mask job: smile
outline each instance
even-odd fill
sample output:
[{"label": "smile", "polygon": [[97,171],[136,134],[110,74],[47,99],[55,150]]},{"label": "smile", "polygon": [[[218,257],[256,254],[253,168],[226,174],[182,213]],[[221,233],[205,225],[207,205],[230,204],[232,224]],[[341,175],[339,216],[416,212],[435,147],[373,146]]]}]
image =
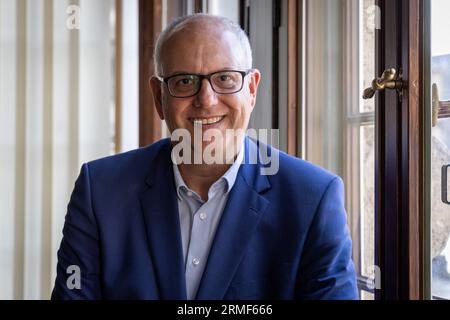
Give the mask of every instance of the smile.
[{"label": "smile", "polygon": [[191,120],[194,124],[209,125],[218,123],[226,116],[218,116],[220,117],[202,118],[192,118]]}]

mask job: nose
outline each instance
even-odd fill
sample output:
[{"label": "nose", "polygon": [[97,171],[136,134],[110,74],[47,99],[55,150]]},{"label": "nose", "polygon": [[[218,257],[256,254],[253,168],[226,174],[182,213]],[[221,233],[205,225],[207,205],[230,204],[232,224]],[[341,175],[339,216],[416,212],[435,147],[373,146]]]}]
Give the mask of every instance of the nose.
[{"label": "nose", "polygon": [[195,96],[195,100],[196,100],[194,105],[200,107],[212,107],[216,105],[217,105],[217,96],[216,92],[212,89],[212,87],[210,83],[207,79],[203,79],[201,85],[201,87],[199,93]]}]

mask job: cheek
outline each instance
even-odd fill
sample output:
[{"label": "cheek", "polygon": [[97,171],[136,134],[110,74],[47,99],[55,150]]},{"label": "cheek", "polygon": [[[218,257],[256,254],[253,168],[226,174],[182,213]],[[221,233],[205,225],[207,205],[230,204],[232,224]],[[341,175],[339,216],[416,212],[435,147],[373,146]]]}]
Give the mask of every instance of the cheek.
[{"label": "cheek", "polygon": [[230,111],[232,120],[232,126],[235,128],[242,128],[247,125],[248,122],[251,115],[252,109],[251,104],[246,101],[241,100],[234,102],[233,107],[230,107]]},{"label": "cheek", "polygon": [[173,100],[175,99],[167,96],[164,100],[163,109],[164,116],[169,128],[173,130],[174,129],[182,127],[185,127],[185,122],[187,118],[184,114],[189,107],[189,102],[181,100]]},{"label": "cheek", "polygon": [[252,100],[250,95],[248,94],[243,94],[241,98],[239,99],[240,111],[243,117],[250,117],[251,114],[253,109],[252,104]]}]

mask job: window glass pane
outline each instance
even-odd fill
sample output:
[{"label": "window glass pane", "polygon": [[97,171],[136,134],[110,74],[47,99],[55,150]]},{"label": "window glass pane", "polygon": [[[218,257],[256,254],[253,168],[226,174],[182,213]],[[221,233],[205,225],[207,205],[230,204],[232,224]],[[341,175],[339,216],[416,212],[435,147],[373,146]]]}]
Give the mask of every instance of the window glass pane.
[{"label": "window glass pane", "polygon": [[[362,87],[360,91],[371,86],[372,80],[376,77],[375,64],[375,35],[377,28],[379,25],[379,8],[375,4],[375,0],[360,0],[361,19],[360,30],[360,52],[361,50],[360,59],[361,59],[360,64],[362,76]],[[374,107],[375,99],[369,99],[367,100],[362,100],[360,104],[360,112],[373,112],[375,108]]]},{"label": "window glass pane", "polygon": [[[359,182],[359,189],[353,189],[359,193],[353,197],[359,200],[358,207],[358,211],[352,213],[358,215],[359,221],[359,242],[360,267],[359,272],[364,277],[374,278],[375,262],[375,209],[374,205],[375,191],[375,139],[374,134],[375,130],[374,121],[375,99],[362,100],[361,94],[365,88],[370,87],[372,81],[376,76],[376,43],[375,39],[377,30],[380,28],[380,11],[374,0],[359,0],[359,89],[358,95],[359,127],[358,134],[359,152],[358,165],[349,166],[354,171],[352,175],[357,175]],[[373,300],[375,294],[362,290],[361,299],[366,300]]]},{"label": "window glass pane", "polygon": [[367,125],[360,128],[360,164],[361,170],[360,183],[361,205],[361,237],[362,241],[361,246],[362,264],[361,273],[365,276],[372,276],[372,272],[374,263],[374,235],[375,237],[374,228],[374,164],[374,125]]}]

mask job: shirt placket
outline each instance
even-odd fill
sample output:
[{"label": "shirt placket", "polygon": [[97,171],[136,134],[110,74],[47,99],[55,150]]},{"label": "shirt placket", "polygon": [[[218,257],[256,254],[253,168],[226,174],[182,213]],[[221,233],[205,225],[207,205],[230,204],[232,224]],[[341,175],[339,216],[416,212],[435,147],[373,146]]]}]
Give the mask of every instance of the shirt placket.
[{"label": "shirt placket", "polygon": [[[187,257],[186,270],[186,277],[188,285],[187,292],[188,290],[188,297],[194,298],[193,296],[197,289],[197,287],[190,287],[194,284],[198,284],[206,264],[208,252],[208,238],[211,226],[209,216],[210,212],[209,207],[210,203],[208,202],[204,204],[194,213],[189,246]],[[197,279],[197,281],[193,280]]]}]

